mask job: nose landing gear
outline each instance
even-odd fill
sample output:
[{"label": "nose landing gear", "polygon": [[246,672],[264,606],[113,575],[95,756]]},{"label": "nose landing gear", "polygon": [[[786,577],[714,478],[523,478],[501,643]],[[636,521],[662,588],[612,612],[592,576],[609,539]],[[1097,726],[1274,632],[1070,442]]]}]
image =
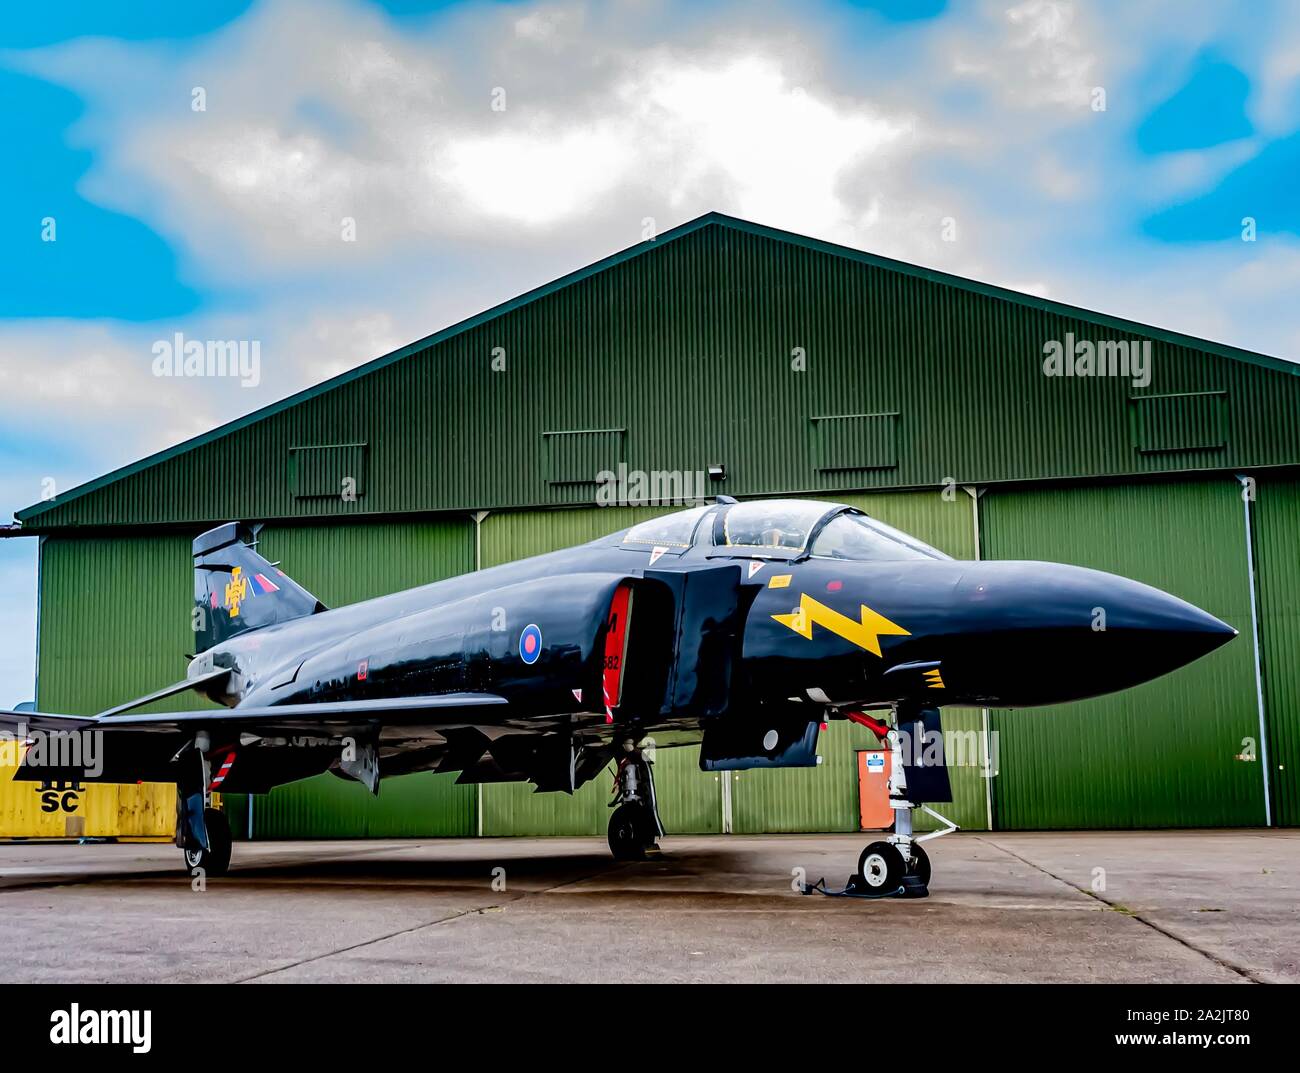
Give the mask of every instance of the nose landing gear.
[{"label": "nose landing gear", "polygon": [[[869,844],[859,857],[858,869],[841,892],[826,889],[824,879],[800,889],[805,894],[816,892],[828,895],[867,898],[898,897],[920,898],[928,896],[928,886],[931,876],[931,863],[921,843],[958,830],[957,825],[926,805],[914,803],[908,799],[907,778],[896,712],[895,727],[890,727],[864,716],[853,719],[873,730],[890,747],[891,763],[888,787],[891,808],[894,814],[892,832],[884,839]],[[946,825],[942,829],[919,836],[913,836],[913,811],[919,808]],[[911,724],[920,728],[919,720]],[[914,743],[918,756],[920,747]]]},{"label": "nose landing gear", "polygon": [[657,839],[665,833],[658,814],[651,759],[629,738],[623,745],[625,753],[618,765],[615,797],[611,804],[616,807],[609,822],[608,841],[614,859],[621,861],[638,861],[658,853]]}]

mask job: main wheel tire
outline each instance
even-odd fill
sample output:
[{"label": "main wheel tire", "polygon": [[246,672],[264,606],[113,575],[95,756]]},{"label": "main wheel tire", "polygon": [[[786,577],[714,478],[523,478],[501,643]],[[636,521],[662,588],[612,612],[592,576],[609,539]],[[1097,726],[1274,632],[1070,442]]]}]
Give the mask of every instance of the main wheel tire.
[{"label": "main wheel tire", "polygon": [[636,802],[628,802],[617,807],[611,817],[608,830],[608,843],[615,859],[621,861],[636,861],[645,859],[647,850],[655,845],[656,834],[653,819],[648,808]]},{"label": "main wheel tire", "polygon": [[208,849],[185,849],[184,854],[186,869],[192,876],[196,869],[201,869],[206,876],[221,876],[227,873],[231,859],[232,841],[229,825],[224,813],[210,808],[204,810],[204,821],[207,829],[209,845]]},{"label": "main wheel tire", "polygon": [[858,871],[867,889],[874,893],[887,893],[897,890],[901,885],[906,866],[903,856],[893,844],[886,842],[875,842],[868,845],[863,851],[859,859]]},{"label": "main wheel tire", "polygon": [[912,847],[913,859],[907,870],[907,874],[914,876],[924,885],[928,886],[931,876],[931,863],[923,847],[918,844],[914,843]]}]

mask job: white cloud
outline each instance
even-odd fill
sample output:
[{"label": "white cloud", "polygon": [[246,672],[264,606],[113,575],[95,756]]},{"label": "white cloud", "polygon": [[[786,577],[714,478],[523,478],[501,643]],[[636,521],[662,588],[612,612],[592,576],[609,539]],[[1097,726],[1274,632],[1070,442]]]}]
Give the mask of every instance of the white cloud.
[{"label": "white cloud", "polygon": [[[150,325],[53,321],[0,324],[0,421],[29,450],[0,479],[7,511],[38,499],[40,477],[54,475],[61,490],[318,382],[638,240],[643,216],[661,229],[713,209],[1083,306],[1286,356],[1300,357],[1293,296],[1300,285],[1300,244],[1277,242],[1170,248],[1140,239],[1123,213],[1206,186],[1258,147],[1255,141],[1138,165],[1127,142],[1145,101],[1137,88],[1153,56],[1189,57],[1232,25],[1234,12],[1178,3],[1089,5],[1052,0],[984,0],[881,38],[862,37],[864,22],[765,1],[714,9],[678,2],[467,4],[418,22],[389,20],[377,7],[347,0],[261,0],[246,16],[182,52],[169,43],[84,40],[22,56],[17,63],[82,93],[88,109],[68,138],[95,158],[78,191],[91,200],[143,218],[177,247],[188,279],[246,296],[243,312]],[[259,338],[265,367],[260,388],[151,377],[150,344],[178,330],[193,338]],[[1261,45],[1251,115],[1268,134],[1283,129],[1300,87],[1300,37],[1284,18],[1275,39]],[[30,652],[27,612],[0,622],[3,653]],[[1089,108],[1095,85],[1107,89],[1109,112]],[[356,219],[357,242],[342,242],[342,218]],[[193,88],[205,89],[207,111],[189,110]],[[496,88],[506,90],[506,111],[491,109]],[[955,220],[957,241],[942,240],[945,219]]]},{"label": "white cloud", "polygon": [[1296,105],[1300,98],[1300,26],[1291,10],[1284,6],[1282,16],[1276,20],[1271,32],[1260,44],[1264,52],[1253,71],[1251,92],[1246,105],[1248,113],[1259,129],[1271,135],[1285,135],[1294,130]]},{"label": "white cloud", "polygon": [[[838,91],[816,47],[800,39],[788,17],[773,17],[765,30],[737,35],[733,21],[722,17],[696,35],[643,33],[644,13],[625,22],[588,20],[583,5],[539,5],[528,12],[482,9],[421,39],[353,6],[285,1],[262,5],[170,73],[147,61],[139,65],[167,86],[152,107],[138,106],[112,130],[114,185],[92,176],[91,188],[104,196],[112,186],[146,186],[159,191],[150,209],[166,231],[183,234],[198,258],[227,277],[258,278],[299,267],[340,270],[449,237],[514,243],[520,228],[554,236],[560,228],[616,217],[631,220],[667,211],[682,217],[715,208],[844,238],[893,214],[911,199],[897,165],[915,154],[925,137],[913,108]],[[52,51],[34,66],[111,97],[108,78],[130,80],[132,64],[123,45],[83,42]],[[193,85],[206,90],[207,112],[186,108]],[[341,241],[343,218],[356,219],[357,243]],[[505,90],[506,110],[491,107],[496,88]]]},{"label": "white cloud", "polygon": [[595,129],[566,130],[560,122],[548,120],[528,125],[529,129],[455,139],[446,146],[443,160],[431,169],[431,185],[444,185],[471,217],[539,227],[554,226],[584,212],[635,172],[633,148],[607,124]]},{"label": "white cloud", "polygon": [[[84,187],[89,194],[143,215],[185,250],[194,275],[252,291],[252,309],[236,318],[188,318],[187,335],[262,338],[266,375],[257,396],[152,383],[141,365],[151,340],[178,327],[32,325],[0,331],[0,391],[72,421],[118,422],[155,440],[181,437],[341,371],[637,240],[643,216],[663,228],[711,209],[1094,307],[1109,308],[1262,348],[1290,346],[1291,335],[1239,310],[1257,307],[1220,280],[1240,265],[1241,250],[1195,258],[1146,246],[1106,270],[1080,263],[1071,244],[1098,226],[1128,226],[1106,215],[1113,184],[1134,181],[1107,153],[1083,150],[1128,137],[1119,115],[1092,113],[1087,100],[1095,82],[1107,84],[1113,101],[1154,37],[1187,38],[1189,22],[1148,17],[1129,5],[1108,10],[1104,27],[1093,9],[1059,0],[1006,0],[953,10],[918,34],[890,39],[900,54],[885,65],[875,44],[820,38],[803,14],[758,4],[708,15],[682,4],[591,7],[578,2],[466,8],[413,28],[356,3],[270,0],[180,58],[162,44],[81,41],[29,57],[29,66],[81,89],[91,106],[76,138],[103,151]],[[1182,157],[1140,178],[1153,195],[1191,188],[1236,159],[1226,150]],[[208,111],[189,111],[192,87],[205,87]],[[356,218],[358,242],[342,242],[342,218]],[[1281,50],[1272,63],[1282,86],[1290,69]],[[946,218],[956,220],[958,242],[940,238]],[[490,107],[497,86],[506,90],[506,111]],[[319,291],[306,279],[348,280]],[[1138,292],[1125,277],[1131,267],[1144,281]]]},{"label": "white cloud", "polygon": [[1097,85],[1101,70],[1100,53],[1078,7],[1067,0],[1024,0],[1013,4],[985,2],[983,23],[955,31],[947,52],[953,74],[982,84],[994,92],[1002,105],[1015,110],[1058,109],[1082,113],[1090,107],[1090,91]]}]

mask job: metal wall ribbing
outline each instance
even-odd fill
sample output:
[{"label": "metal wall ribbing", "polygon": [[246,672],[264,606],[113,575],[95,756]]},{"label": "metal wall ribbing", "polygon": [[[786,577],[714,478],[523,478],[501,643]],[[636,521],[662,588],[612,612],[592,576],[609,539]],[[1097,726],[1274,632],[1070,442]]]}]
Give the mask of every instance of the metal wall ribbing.
[{"label": "metal wall ribbing", "polygon": [[1243,509],[1238,482],[1226,474],[1213,480],[988,492],[981,501],[985,557],[1059,561],[1110,571],[1157,586],[1207,610],[1241,631],[1240,639],[1169,675],[1118,694],[1062,706],[993,713],[1000,773],[993,781],[995,824],[1001,828],[1143,827],[1263,824],[1265,817],[1261,764],[1239,759],[1245,740],[1259,737]]}]

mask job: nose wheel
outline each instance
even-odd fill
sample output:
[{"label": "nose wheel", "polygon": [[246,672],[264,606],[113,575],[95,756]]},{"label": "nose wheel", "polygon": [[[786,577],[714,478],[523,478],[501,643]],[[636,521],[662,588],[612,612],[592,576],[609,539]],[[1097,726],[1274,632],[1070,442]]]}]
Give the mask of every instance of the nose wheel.
[{"label": "nose wheel", "polygon": [[[805,894],[816,892],[828,895],[863,898],[907,897],[914,898],[926,897],[931,876],[931,862],[921,843],[957,830],[957,826],[927,805],[908,800],[906,771],[903,762],[898,730],[868,719],[859,719],[890,745],[891,769],[888,784],[891,808],[894,814],[892,832],[884,839],[870,843],[860,854],[857,870],[843,890],[829,890],[823,879],[814,884],[804,884],[800,890]],[[944,828],[917,837],[913,836],[913,811],[919,808],[944,824]]]},{"label": "nose wheel", "polygon": [[860,856],[856,878],[860,877],[862,885],[868,892],[880,895],[891,894],[901,889],[903,877],[907,868],[907,863],[898,849],[888,842],[878,841],[868,845]]},{"label": "nose wheel", "polygon": [[888,841],[877,841],[868,845],[859,857],[858,870],[850,884],[870,896],[899,895],[913,897],[926,897],[931,874],[931,865],[927,854],[918,843],[911,843],[910,856],[905,857],[899,846]]}]

